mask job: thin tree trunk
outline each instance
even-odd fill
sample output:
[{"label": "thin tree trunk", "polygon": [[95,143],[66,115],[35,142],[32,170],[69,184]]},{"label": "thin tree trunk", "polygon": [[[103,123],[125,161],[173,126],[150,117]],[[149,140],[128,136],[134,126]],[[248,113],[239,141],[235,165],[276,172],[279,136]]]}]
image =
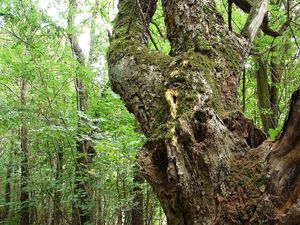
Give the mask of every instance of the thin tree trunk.
[{"label": "thin tree trunk", "polygon": [[100,212],[102,212],[101,216],[102,215],[101,219],[99,219],[99,222],[102,222],[102,225],[104,225],[108,223],[106,222],[108,217],[108,209],[105,207],[108,205],[107,201],[107,197],[106,199],[104,195],[102,198],[102,204],[100,204],[101,210],[100,208]]},{"label": "thin tree trunk", "polygon": [[[278,55],[273,56],[271,57],[270,70],[271,79],[270,94],[270,103],[272,115],[272,122],[275,128],[276,127],[278,126],[279,112],[279,95],[280,85],[282,80],[282,76],[284,69],[284,64],[282,59],[279,55],[279,51],[278,47],[275,46],[272,50],[275,54],[277,53]],[[284,53],[282,54],[285,54],[285,50]]]},{"label": "thin tree trunk", "polygon": [[[117,177],[116,184],[117,196],[118,204],[120,205],[121,201],[120,185],[120,173],[118,168],[117,170]],[[118,225],[122,225],[122,210],[120,206],[118,207],[117,210],[117,223]]]},{"label": "thin tree trunk", "polygon": [[[59,190],[55,190],[53,202],[53,207],[54,207],[52,219],[52,225],[60,225],[62,222],[62,215],[60,214],[64,213],[61,211],[61,199],[62,195],[61,192],[61,188],[59,184]],[[62,182],[61,181],[63,167],[63,149],[60,145],[56,154],[57,156],[56,165],[56,169],[55,178],[58,183]]]},{"label": "thin tree trunk", "polygon": [[11,195],[11,183],[10,178],[11,180],[12,166],[12,162],[10,159],[10,162],[7,168],[6,182],[5,187],[5,205],[4,214],[5,218],[3,219],[7,219],[9,217],[10,211]]},{"label": "thin tree trunk", "polygon": [[[20,217],[20,225],[30,225],[30,217],[29,196],[28,184],[29,174],[29,167],[28,163],[29,163],[28,159],[29,155],[28,132],[24,119],[21,122],[20,132],[21,152],[21,158],[22,156],[21,165],[21,189],[20,194],[21,192],[20,199],[21,204]],[[27,83],[24,78],[21,81],[21,92],[20,97],[21,101],[21,105],[23,108],[26,104],[27,87]]]},{"label": "thin tree trunk", "polygon": [[[95,189],[95,194],[94,198],[95,204],[94,215],[94,219],[93,219],[96,225],[105,225],[104,210],[104,198],[102,190],[103,186],[102,179],[100,178],[99,177],[96,181],[98,188]],[[101,169],[97,172],[101,174]]]},{"label": "thin tree trunk", "polygon": [[[128,202],[127,196],[126,179],[127,175],[126,172],[125,172],[122,177],[122,186],[123,200],[124,202]],[[124,217],[123,224],[125,225],[129,225],[129,224],[131,220],[131,212],[132,211],[124,209],[126,210],[123,210]]]},{"label": "thin tree trunk", "polygon": [[[258,65],[258,69],[256,73],[257,82],[258,104],[259,102],[260,115],[263,126],[263,130],[267,133],[270,128],[274,129],[278,126],[279,108],[279,88],[282,78],[283,66],[281,62],[281,58],[278,56],[272,56],[270,62],[270,66],[268,66],[267,62],[257,58]],[[274,46],[271,50],[274,54],[279,54],[278,48]],[[269,73],[270,75],[270,86],[269,83]]]},{"label": "thin tree trunk", "polygon": [[90,49],[88,59],[88,66],[90,66],[91,67],[93,63],[97,61],[97,58],[98,54],[96,54],[97,44],[99,39],[96,33],[96,28],[97,28],[96,24],[98,16],[98,15],[100,12],[100,7],[99,0],[95,0],[93,9],[92,11],[90,29]]},{"label": "thin tree trunk", "polygon": [[13,156],[15,151],[14,148],[15,146],[13,133],[12,131],[11,147],[9,155],[9,162],[7,166],[7,170],[5,188],[5,200],[4,215],[3,220],[9,219],[10,212],[11,196],[11,180],[13,169]]},{"label": "thin tree trunk", "polygon": [[131,224],[134,225],[144,225],[144,203],[143,205],[144,199],[144,195],[143,190],[141,186],[143,184],[144,180],[139,173],[140,172],[135,170],[134,173],[134,180],[133,197],[134,195],[133,202],[133,207],[131,211],[132,217]]},{"label": "thin tree trunk", "polygon": [[145,211],[145,215],[146,213],[145,218],[145,223],[146,225],[150,225],[149,220],[150,222],[149,216],[150,218],[149,214],[150,214],[149,212],[151,208],[150,201],[150,195],[149,188],[147,188],[146,192],[146,196]]},{"label": "thin tree trunk", "polygon": [[274,128],[274,125],[272,121],[272,115],[270,101],[270,97],[268,79],[268,70],[267,63],[259,59],[257,60],[258,64],[258,69],[256,73],[257,87],[258,104],[260,112],[261,121],[262,121],[263,129],[267,134],[270,128]]},{"label": "thin tree trunk", "polygon": [[[88,173],[88,165],[91,161],[94,155],[95,151],[92,145],[91,141],[85,139],[85,134],[81,130],[84,123],[81,113],[86,113],[88,105],[88,100],[87,91],[84,82],[80,79],[81,74],[76,74],[75,82],[77,98],[77,110],[80,112],[78,120],[78,126],[77,139],[76,143],[78,155],[76,158],[75,175],[75,179],[74,188],[75,198],[73,206],[72,223],[75,225],[83,225],[91,220],[91,215],[90,204],[91,200],[88,194],[88,179],[87,181]],[[68,26],[70,30],[68,34],[72,49],[78,62],[78,66],[84,67],[86,61],[82,50],[79,45],[77,37],[74,32],[75,24],[74,26],[75,17],[77,10],[77,0],[69,0]]]},{"label": "thin tree trunk", "polygon": [[[0,221],[4,221],[5,216],[4,213],[5,207],[1,206],[0,209]],[[2,188],[3,182],[1,175],[0,178],[0,190],[4,189]],[[2,194],[0,191],[0,199]]]}]

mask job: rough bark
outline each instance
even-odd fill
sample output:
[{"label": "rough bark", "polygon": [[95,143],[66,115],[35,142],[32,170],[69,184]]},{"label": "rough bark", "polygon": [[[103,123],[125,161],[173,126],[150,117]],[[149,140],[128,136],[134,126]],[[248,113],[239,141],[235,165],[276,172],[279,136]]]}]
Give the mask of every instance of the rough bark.
[{"label": "rough bark", "polygon": [[285,224],[297,224],[300,220],[299,198],[300,190],[299,182],[300,178],[299,174],[300,170],[299,161],[300,139],[299,124],[300,126],[300,89],[299,89],[293,93],[290,102],[290,110],[288,114],[283,128],[281,133],[271,147],[271,152],[268,157],[269,163],[269,174],[270,178],[269,192],[272,197],[276,207],[275,218],[282,219]]},{"label": "rough bark", "polygon": [[[213,1],[173,0],[163,0],[164,15],[169,39],[172,48],[170,56],[149,50],[146,45],[148,36],[145,27],[144,18],[151,18],[154,10],[143,11],[143,16],[135,5],[150,3],[147,1],[120,0],[118,13],[108,55],[109,67],[109,74],[113,90],[120,95],[128,110],[134,114],[147,140],[139,157],[141,173],[153,187],[167,216],[168,224],[176,225],[225,224],[273,224],[283,219],[285,214],[298,196],[297,185],[298,173],[294,172],[292,190],[294,194],[292,199],[288,200],[288,196],[279,202],[274,202],[283,192],[281,184],[287,184],[292,169],[298,163],[289,161],[278,168],[274,166],[281,162],[281,157],[274,156],[273,146],[278,146],[283,140],[286,134],[274,143],[267,141],[261,144],[265,139],[263,133],[254,126],[252,122],[244,117],[238,105],[237,90],[240,72],[250,51],[252,36],[247,39],[228,30],[222,18],[217,12]],[[289,150],[285,148],[287,156],[295,147],[295,140]],[[155,0],[151,6],[155,10]],[[275,172],[280,171],[282,176]],[[289,200],[290,204],[285,205]]]}]

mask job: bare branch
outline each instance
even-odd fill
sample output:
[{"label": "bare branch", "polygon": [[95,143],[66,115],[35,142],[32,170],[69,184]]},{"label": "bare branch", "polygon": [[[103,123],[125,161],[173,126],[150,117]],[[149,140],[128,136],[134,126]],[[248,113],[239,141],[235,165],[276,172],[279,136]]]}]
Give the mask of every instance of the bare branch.
[{"label": "bare branch", "polygon": [[233,0],[234,3],[242,10],[246,13],[250,13],[249,14],[245,27],[243,29],[242,33],[245,37],[249,38],[252,42],[259,28],[266,34],[273,37],[277,37],[282,35],[284,31],[288,28],[291,21],[290,17],[287,20],[279,29],[280,30],[276,31],[270,28],[269,23],[268,13],[267,12],[268,0],[259,0],[258,3],[254,4],[255,3],[248,1],[250,0]]},{"label": "bare branch", "polygon": [[161,38],[165,37],[164,36],[157,23],[153,21],[150,22],[156,27],[156,28]]},{"label": "bare branch", "polygon": [[141,16],[144,27],[150,39],[156,50],[159,50],[152,36],[150,31],[149,30],[149,29],[146,18],[145,17],[142,7],[139,0],[135,0],[137,1],[137,3]]},{"label": "bare branch", "polygon": [[75,13],[77,6],[77,1],[75,0],[71,0],[69,1],[70,7],[69,5],[70,9],[68,15],[67,22],[68,20],[68,30],[67,34],[73,51],[78,61],[81,65],[84,65],[85,61],[85,58],[82,50],[80,46],[79,45],[78,40],[75,34],[74,29]]},{"label": "bare branch", "polygon": [[96,33],[96,21],[98,17],[98,15],[100,11],[100,5],[98,0],[95,0],[94,7],[92,11],[90,27],[90,45],[88,59],[88,65],[91,66],[92,64],[96,59],[96,55],[95,53],[97,45],[97,41],[98,37]]},{"label": "bare branch", "polygon": [[6,88],[14,95],[18,98],[20,98],[18,94],[11,89],[13,88],[11,88],[7,85],[3,83],[0,82],[0,85],[4,86]]},{"label": "bare branch", "polygon": [[244,28],[243,27],[242,34],[243,36],[249,38],[249,39],[252,43],[254,39],[255,38],[258,31],[261,26],[267,12],[268,0],[262,0],[255,6],[253,5],[250,10],[248,18]]}]

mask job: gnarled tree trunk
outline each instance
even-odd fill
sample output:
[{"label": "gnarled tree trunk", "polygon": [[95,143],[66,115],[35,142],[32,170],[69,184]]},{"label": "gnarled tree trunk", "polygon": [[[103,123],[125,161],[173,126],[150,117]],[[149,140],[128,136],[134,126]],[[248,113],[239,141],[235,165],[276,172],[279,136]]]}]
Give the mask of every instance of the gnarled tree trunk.
[{"label": "gnarled tree trunk", "polygon": [[281,135],[275,142],[265,141],[265,135],[253,125],[251,121],[245,118],[239,109],[237,94],[240,72],[250,51],[251,43],[264,20],[268,1],[259,1],[251,8],[249,18],[243,30],[243,37],[228,30],[213,1],[196,0],[163,0],[164,17],[172,50],[169,56],[147,49],[149,34],[147,27],[155,11],[157,0],[121,0],[108,55],[110,80],[114,91],[120,95],[130,112],[134,114],[147,140],[139,157],[142,175],[148,180],[155,190],[167,217],[168,223],[173,225],[226,224],[268,224],[283,223],[294,224],[297,208],[295,204],[299,193],[299,136],[300,91],[295,92],[290,113]]}]

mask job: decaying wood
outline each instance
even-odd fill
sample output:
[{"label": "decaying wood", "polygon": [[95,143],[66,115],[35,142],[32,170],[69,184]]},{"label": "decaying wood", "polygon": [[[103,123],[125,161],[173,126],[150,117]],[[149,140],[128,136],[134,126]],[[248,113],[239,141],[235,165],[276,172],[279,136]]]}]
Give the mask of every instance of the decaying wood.
[{"label": "decaying wood", "polygon": [[[295,215],[286,214],[291,207],[296,203],[297,203],[300,192],[300,131],[299,133],[300,125],[300,88],[294,92],[290,101],[290,110],[281,133],[272,146],[272,151],[269,156],[270,166],[270,172],[269,172],[271,180],[269,192],[273,197],[277,207],[276,214],[277,218],[279,218],[283,215],[286,217],[294,217]],[[293,221],[298,223],[299,221]],[[294,209],[297,207],[297,204]]]},{"label": "decaying wood", "polygon": [[[145,33],[144,23],[139,10],[133,10],[136,5],[135,1],[123,0],[119,4],[119,12],[115,25],[108,56],[109,66],[109,74],[113,90],[120,95],[128,110],[134,114],[147,140],[139,157],[141,173],[153,187],[167,216],[168,224],[177,225],[224,224],[280,224],[295,205],[299,193],[297,161],[289,160],[290,152],[292,156],[297,157],[296,136],[287,136],[297,130],[289,130],[290,122],[286,123],[282,137],[273,143],[267,140],[263,132],[256,128],[251,120],[245,118],[238,104],[237,91],[240,73],[251,48],[252,32],[250,38],[245,38],[228,30],[213,1],[173,0],[162,0],[168,38],[172,47],[170,55],[164,55],[157,51],[151,51],[147,46],[147,33]],[[292,119],[298,114],[298,107],[294,106],[298,100],[293,100],[291,117],[286,121],[293,121],[295,129],[300,126]],[[144,18],[152,18],[154,10],[146,11],[142,6]],[[289,148],[282,143],[285,138],[289,138]],[[293,197],[283,194],[284,190],[290,190]],[[264,23],[260,16],[257,22]],[[148,7],[156,8],[154,3]],[[141,5],[148,3],[140,0]],[[280,156],[286,156],[285,160]]]}]

